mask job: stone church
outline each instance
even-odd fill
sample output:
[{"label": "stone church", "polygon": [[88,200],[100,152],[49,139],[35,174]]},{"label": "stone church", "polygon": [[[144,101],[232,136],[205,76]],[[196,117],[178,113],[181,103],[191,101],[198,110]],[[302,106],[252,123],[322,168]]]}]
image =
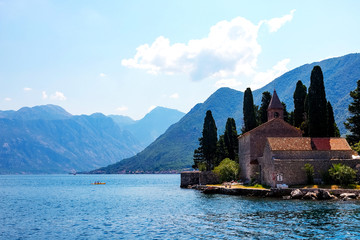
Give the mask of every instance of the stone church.
[{"label": "stone church", "polygon": [[316,138],[302,137],[302,132],[297,128],[289,124],[283,120],[283,107],[279,99],[275,90],[268,108],[268,121],[265,123],[239,136],[239,152],[240,178],[245,181],[256,180],[261,183],[273,187],[283,184],[289,185],[306,184],[307,178],[304,168],[304,164],[308,163],[314,166],[314,177],[315,181],[321,181],[322,174],[328,170],[334,163],[342,163],[354,168],[360,168],[360,160],[352,158],[352,150],[347,142],[345,138]]}]

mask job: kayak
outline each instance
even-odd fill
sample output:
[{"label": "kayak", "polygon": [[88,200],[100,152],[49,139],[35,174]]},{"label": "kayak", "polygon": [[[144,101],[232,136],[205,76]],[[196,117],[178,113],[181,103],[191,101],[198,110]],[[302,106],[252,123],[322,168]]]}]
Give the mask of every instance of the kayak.
[{"label": "kayak", "polygon": [[97,182],[93,183],[90,184],[94,185],[103,185],[107,183],[104,182]]}]

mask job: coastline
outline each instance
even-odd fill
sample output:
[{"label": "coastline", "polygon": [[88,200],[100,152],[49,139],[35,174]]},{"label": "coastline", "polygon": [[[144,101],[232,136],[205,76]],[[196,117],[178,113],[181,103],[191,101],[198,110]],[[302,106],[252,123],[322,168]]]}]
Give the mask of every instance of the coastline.
[{"label": "coastline", "polygon": [[278,198],[286,200],[294,199],[311,200],[360,200],[360,189],[336,189],[314,188],[285,188],[281,189],[277,188],[266,189],[250,188],[229,188],[222,186],[196,185],[189,185],[186,189],[194,189],[200,191],[205,194],[217,194],[232,195],[252,197],[274,198]]}]

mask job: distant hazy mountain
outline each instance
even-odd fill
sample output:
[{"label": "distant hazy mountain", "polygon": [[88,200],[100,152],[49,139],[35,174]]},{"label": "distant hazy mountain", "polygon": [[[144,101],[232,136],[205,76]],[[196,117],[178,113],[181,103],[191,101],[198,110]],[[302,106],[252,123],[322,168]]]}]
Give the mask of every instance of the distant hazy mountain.
[{"label": "distant hazy mountain", "polygon": [[132,119],[127,117],[114,115],[109,116],[117,123],[118,123],[121,128],[128,131],[135,136],[135,137],[140,143],[144,148],[146,147],[167,130],[168,127],[177,122],[186,114],[177,110],[161,107],[156,107],[143,118],[137,121],[132,120]]},{"label": "distant hazy mountain", "polygon": [[122,127],[126,126],[136,123],[136,121],[131,118],[127,116],[117,115],[109,115],[108,117],[112,118],[114,122],[118,124],[120,126],[118,127],[124,128]]},{"label": "distant hazy mountain", "polygon": [[64,110],[64,109],[58,106],[49,104],[49,105],[36,106],[31,108],[27,107],[22,108],[17,111],[0,111],[0,118],[16,119],[29,120],[42,119],[44,120],[67,119],[73,116],[72,115]]},{"label": "distant hazy mountain", "polygon": [[0,111],[0,173],[62,173],[69,172],[73,170],[80,171],[88,170],[116,162],[124,158],[132,156],[142,149],[139,142],[127,130],[121,130],[119,126],[110,118],[100,114],[73,116],[60,107],[52,105],[48,105],[31,108],[23,108],[18,111]]},{"label": "distant hazy mountain", "polygon": [[[228,117],[233,117],[236,122],[238,130],[241,128],[242,122],[243,93],[238,91],[227,88],[223,88],[218,90],[213,94],[202,104],[198,104],[178,122],[172,126],[154,142],[141,152],[135,156],[121,161],[115,164],[93,171],[95,173],[114,173],[128,171],[148,171],[152,172],[157,171],[179,170],[190,168],[193,162],[192,157],[194,149],[198,147],[198,138],[201,136],[203,121],[206,111],[211,109],[218,128],[218,134],[222,134]],[[343,122],[348,115],[347,111],[347,107],[350,101],[349,92],[356,88],[356,81],[360,79],[360,54],[350,54],[342,57],[333,58],[322,61],[304,65],[288,72],[262,88],[253,92],[255,104],[260,104],[262,92],[269,91],[272,93],[275,87],[281,100],[287,104],[288,110],[292,110],[293,106],[293,94],[297,80],[302,80],[305,85],[309,87],[310,76],[313,66],[320,65],[323,71],[327,97],[334,107],[335,117],[342,134],[344,133]]]}]

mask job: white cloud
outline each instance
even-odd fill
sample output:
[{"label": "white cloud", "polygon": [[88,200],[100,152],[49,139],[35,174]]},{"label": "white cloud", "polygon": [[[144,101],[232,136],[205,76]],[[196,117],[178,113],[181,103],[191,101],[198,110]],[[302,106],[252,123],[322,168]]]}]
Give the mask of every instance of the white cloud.
[{"label": "white cloud", "polygon": [[26,87],[23,89],[25,92],[32,91],[32,88]]},{"label": "white cloud", "polygon": [[7,97],[3,100],[6,101],[12,101],[12,98]]},{"label": "white cloud", "polygon": [[47,99],[48,97],[47,93],[45,92],[47,91],[42,91],[42,97],[43,99]]},{"label": "white cloud", "polygon": [[62,92],[56,91],[55,93],[50,96],[50,99],[54,100],[65,101],[67,99]]},{"label": "white cloud", "polygon": [[158,106],[153,105],[148,108],[148,112],[150,112],[156,108]]},{"label": "white cloud", "polygon": [[102,77],[102,78],[107,76],[108,75],[104,73],[100,73],[99,76]]},{"label": "white cloud", "polygon": [[234,88],[238,87],[242,85],[242,83],[234,78],[229,78],[231,79],[222,79],[216,82],[215,85],[217,88],[226,87]]},{"label": "white cloud", "polygon": [[277,64],[270,69],[265,72],[260,72],[256,73],[251,84],[251,89],[254,90],[259,88],[265,85],[273,80],[278,77],[285,73],[289,70],[287,67],[287,66],[290,61],[290,59],[286,59],[279,61]]},{"label": "white cloud", "polygon": [[271,32],[275,32],[279,30],[285,23],[291,21],[293,19],[294,13],[296,10],[294,9],[290,11],[290,14],[285,15],[282,17],[278,18],[274,18],[270,20],[265,20],[264,23],[269,27],[269,31]]},{"label": "white cloud", "polygon": [[171,95],[170,94],[169,98],[176,99],[180,98],[179,97],[179,94],[177,93],[175,93]]},{"label": "white cloud", "polygon": [[282,26],[293,18],[294,9],[289,14],[282,17],[273,19],[260,21],[257,25],[242,17],[237,17],[229,21],[221,21],[211,27],[207,37],[200,39],[191,40],[187,43],[177,43],[171,44],[169,39],[163,36],[159,36],[152,44],[145,44],[137,47],[135,57],[122,60],[122,65],[126,67],[146,70],[149,74],[188,74],[192,80],[199,80],[212,77],[216,78],[227,79],[234,78],[241,75],[250,77],[256,74],[256,70],[258,57],[261,52],[261,47],[257,40],[259,29],[265,23],[271,32],[277,31]]},{"label": "white cloud", "polygon": [[118,107],[116,110],[119,112],[123,112],[128,110],[128,107],[124,106],[120,106],[122,107]]}]

